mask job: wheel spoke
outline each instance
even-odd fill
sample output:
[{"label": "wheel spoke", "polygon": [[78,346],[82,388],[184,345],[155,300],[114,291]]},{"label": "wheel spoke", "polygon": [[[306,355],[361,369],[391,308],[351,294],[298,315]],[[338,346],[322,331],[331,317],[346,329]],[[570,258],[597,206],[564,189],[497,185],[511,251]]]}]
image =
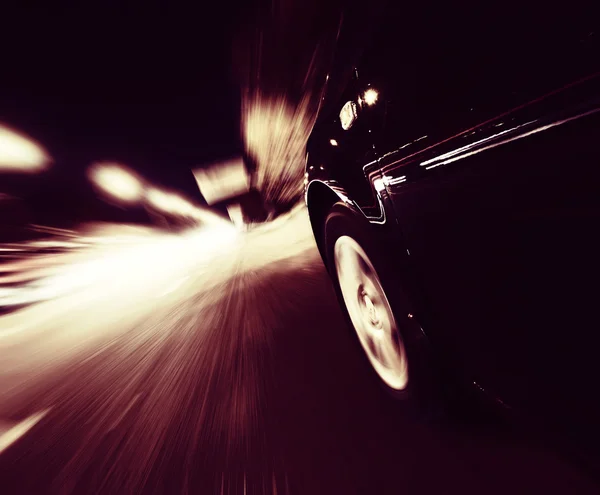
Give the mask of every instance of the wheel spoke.
[{"label": "wheel spoke", "polygon": [[374,338],[374,345],[376,349],[375,356],[378,361],[384,366],[388,369],[393,361],[392,357],[389,352],[388,346],[383,335],[380,335]]},{"label": "wheel spoke", "polygon": [[373,265],[360,245],[352,237],[342,236],[336,241],[334,248],[335,264],[341,291],[350,318],[363,348],[373,367],[385,383],[398,390],[405,388],[408,381],[408,371],[404,347],[399,339],[398,345],[394,340],[394,335],[398,335],[395,319]]}]

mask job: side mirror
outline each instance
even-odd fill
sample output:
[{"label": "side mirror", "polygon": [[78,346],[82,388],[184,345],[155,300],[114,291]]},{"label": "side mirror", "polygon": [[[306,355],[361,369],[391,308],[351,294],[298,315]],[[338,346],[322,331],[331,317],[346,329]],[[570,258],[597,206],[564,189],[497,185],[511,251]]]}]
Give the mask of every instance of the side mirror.
[{"label": "side mirror", "polygon": [[341,110],[339,116],[341,125],[343,130],[347,130],[351,128],[357,118],[357,107],[355,101],[349,101],[344,104]]}]

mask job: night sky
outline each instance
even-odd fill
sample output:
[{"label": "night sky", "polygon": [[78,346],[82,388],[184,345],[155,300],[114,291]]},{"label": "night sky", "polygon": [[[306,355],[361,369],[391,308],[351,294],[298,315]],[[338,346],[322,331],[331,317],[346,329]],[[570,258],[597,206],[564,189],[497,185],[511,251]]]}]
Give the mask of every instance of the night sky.
[{"label": "night sky", "polygon": [[95,160],[116,160],[128,165],[156,183],[179,190],[196,201],[201,200],[190,171],[191,167],[239,154],[241,147],[239,132],[239,88],[232,75],[231,58],[231,40],[243,12],[232,3],[211,5],[209,10],[201,2],[194,8],[167,7],[167,3],[145,2],[134,8],[117,7],[109,2],[97,2],[68,9],[21,7],[3,10],[1,42],[3,55],[0,82],[0,120],[28,134],[42,143],[56,161],[47,177],[60,185],[52,193],[45,187],[41,193],[43,199],[56,203],[57,195],[68,202],[65,196],[84,196],[90,194],[81,178],[86,166]]}]

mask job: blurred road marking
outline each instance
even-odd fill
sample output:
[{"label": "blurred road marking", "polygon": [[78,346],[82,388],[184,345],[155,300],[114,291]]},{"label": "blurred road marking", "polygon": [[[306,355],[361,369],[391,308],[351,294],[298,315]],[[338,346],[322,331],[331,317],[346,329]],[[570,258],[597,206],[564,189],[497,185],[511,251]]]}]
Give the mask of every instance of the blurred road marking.
[{"label": "blurred road marking", "polygon": [[0,424],[0,454],[19,439],[22,437],[50,411],[50,408],[30,416],[24,420],[7,428],[6,425]]}]

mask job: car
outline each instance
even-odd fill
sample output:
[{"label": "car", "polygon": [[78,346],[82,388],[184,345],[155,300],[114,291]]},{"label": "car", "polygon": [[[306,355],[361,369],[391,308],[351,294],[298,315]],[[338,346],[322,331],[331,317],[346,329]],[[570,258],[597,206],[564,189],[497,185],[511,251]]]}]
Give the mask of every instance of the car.
[{"label": "car", "polygon": [[484,393],[493,402],[591,451],[599,446],[600,321],[597,308],[600,276],[600,59],[598,22],[593,10],[575,3],[538,9],[525,5],[464,2],[432,6],[426,3],[402,4],[391,2],[384,7],[366,46],[356,58],[338,49],[351,64],[333,63],[315,125],[306,146],[305,199],[315,239],[345,313],[376,379],[387,392],[408,404],[425,403],[436,392],[441,372]]}]

